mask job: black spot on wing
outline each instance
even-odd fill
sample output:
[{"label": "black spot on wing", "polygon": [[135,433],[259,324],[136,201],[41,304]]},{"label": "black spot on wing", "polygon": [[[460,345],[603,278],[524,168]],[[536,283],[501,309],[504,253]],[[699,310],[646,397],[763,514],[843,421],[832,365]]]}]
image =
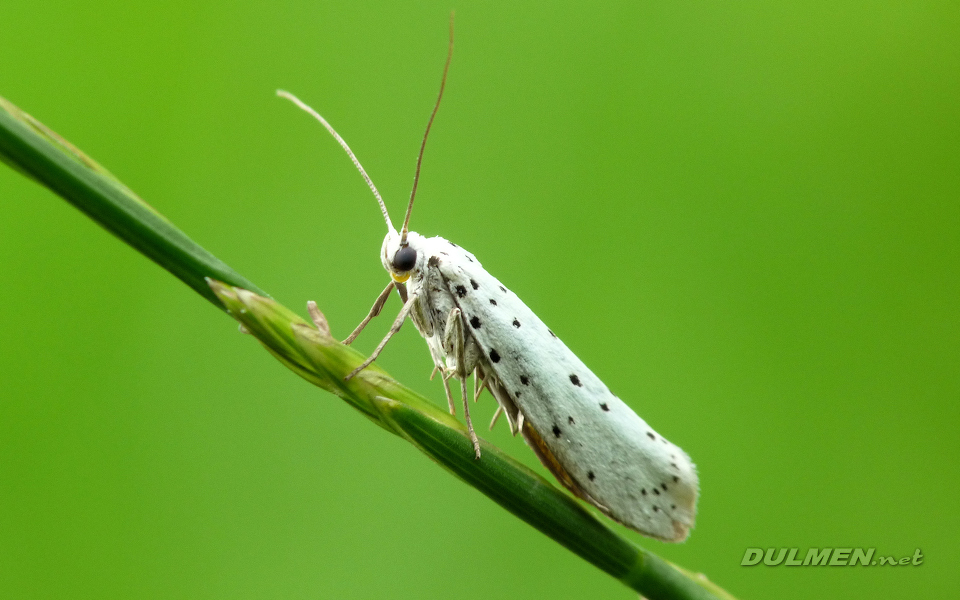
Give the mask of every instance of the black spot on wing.
[{"label": "black spot on wing", "polygon": [[439,266],[440,262],[439,258],[436,256],[431,256],[428,261],[428,266],[432,267],[436,267]]},{"label": "black spot on wing", "polygon": [[471,285],[475,291],[476,290],[479,289],[479,285],[475,280],[471,279],[470,281]]},{"label": "black spot on wing", "polygon": [[519,328],[521,325],[519,321],[515,318],[512,323],[514,327]]},{"label": "black spot on wing", "polygon": [[610,410],[607,404],[605,403],[600,403],[600,406],[603,411],[608,411]]},{"label": "black spot on wing", "polygon": [[582,384],[576,374],[570,374],[569,378],[572,384],[579,387],[582,387]]},{"label": "black spot on wing", "polygon": [[490,360],[494,363],[495,363],[499,362],[501,358],[498,352],[494,349],[492,349],[489,354]]},{"label": "black spot on wing", "polygon": [[467,291],[465,287],[461,285],[457,285],[455,288],[457,296],[460,298],[466,297]]},{"label": "black spot on wing", "polygon": [[593,471],[588,471],[588,473],[587,475],[589,480],[592,481],[595,479],[595,475]]},{"label": "black spot on wing", "polygon": [[646,435],[652,440],[655,441],[656,439],[655,435],[651,432],[648,431]]},{"label": "black spot on wing", "polygon": [[507,290],[504,286],[500,285],[499,288],[502,292],[506,293],[507,291]]},{"label": "black spot on wing", "polygon": [[489,298],[489,303],[492,305],[496,306],[497,305],[497,301],[496,300],[491,298],[490,300]]},{"label": "black spot on wing", "polygon": [[549,329],[548,328],[548,332],[553,338],[557,338],[556,334]]},{"label": "black spot on wing", "polygon": [[520,380],[523,385],[529,385],[529,378],[525,375],[521,375]]},{"label": "black spot on wing", "polygon": [[480,329],[481,325],[481,320],[477,317],[475,316],[470,319],[470,324],[472,325],[474,329]]},{"label": "black spot on wing", "polygon": [[568,423],[572,425],[573,424],[575,424],[575,421],[573,417],[571,416],[569,416],[568,419]]},{"label": "black spot on wing", "polygon": [[552,429],[553,434],[558,438],[561,437],[562,432],[560,428],[555,424],[554,425]]}]

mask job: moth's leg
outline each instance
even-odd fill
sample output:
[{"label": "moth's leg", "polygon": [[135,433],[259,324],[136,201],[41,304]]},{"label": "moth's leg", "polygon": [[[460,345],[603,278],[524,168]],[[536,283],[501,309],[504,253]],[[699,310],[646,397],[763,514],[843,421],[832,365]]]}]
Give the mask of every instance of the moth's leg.
[{"label": "moth's leg", "polygon": [[410,312],[414,304],[418,300],[418,295],[411,295],[406,302],[398,315],[391,328],[381,342],[370,356],[358,367],[345,377],[345,380],[349,380],[375,360],[392,336],[396,334],[400,329],[405,319]]},{"label": "moth's leg", "polygon": [[307,302],[308,312],[313,322],[319,331],[328,336],[332,335],[328,323],[325,317],[319,309],[316,303],[312,300]]},{"label": "moth's leg", "polygon": [[[455,415],[455,405],[452,396],[448,380],[449,380],[449,377],[445,371],[441,376],[448,404],[449,411],[451,415]],[[450,376],[454,373],[450,372]]]},{"label": "moth's leg", "polygon": [[474,402],[476,402],[477,394],[477,389],[478,383],[480,379],[479,370],[480,369],[479,364],[474,368],[473,374],[474,390]]},{"label": "moth's leg", "polygon": [[489,428],[492,431],[499,417],[503,412],[503,406],[498,406],[496,410],[490,423]]},{"label": "moth's leg", "polygon": [[485,374],[479,364],[477,364],[473,373],[474,386],[473,395],[473,401],[476,403],[483,390],[487,384],[485,380]]},{"label": "moth's leg", "polygon": [[453,354],[457,362],[457,370],[460,371],[463,367],[459,360],[462,353],[457,351],[458,346],[462,347],[463,343],[463,335],[460,309],[455,307],[450,312],[445,323],[442,339],[442,344],[444,352],[448,354]]},{"label": "moth's leg", "polygon": [[456,376],[461,380],[461,392],[466,423],[470,437],[474,447],[476,458],[479,459],[481,455],[479,440],[474,429],[469,412],[469,398],[467,384],[469,372],[465,370],[465,339],[460,308],[455,308],[449,313],[444,333],[444,346],[451,349],[457,361]]},{"label": "moth's leg", "polygon": [[519,431],[518,420],[520,412],[510,394],[501,381],[497,378],[496,373],[491,370],[484,370],[486,387],[497,402],[498,406],[497,414],[494,417],[490,427],[496,422],[498,414],[501,413],[506,417],[508,429],[512,435],[516,435]]},{"label": "moth's leg", "polygon": [[468,376],[464,376],[461,380],[461,390],[463,401],[466,422],[472,443],[475,451],[476,459],[479,459],[481,455],[479,440],[474,429],[469,413],[468,388]]},{"label": "moth's leg", "polygon": [[[475,385],[474,402],[477,402],[484,389],[489,389],[487,374],[482,372],[478,367],[475,373]],[[479,385],[477,378],[479,374]]]},{"label": "moth's leg", "polygon": [[433,380],[438,371],[439,367],[435,365],[429,379],[431,381]]},{"label": "moth's leg", "polygon": [[357,327],[342,343],[346,345],[351,344],[370,321],[373,318],[379,315],[394,286],[394,282],[392,280],[378,297],[367,316],[361,322]]}]

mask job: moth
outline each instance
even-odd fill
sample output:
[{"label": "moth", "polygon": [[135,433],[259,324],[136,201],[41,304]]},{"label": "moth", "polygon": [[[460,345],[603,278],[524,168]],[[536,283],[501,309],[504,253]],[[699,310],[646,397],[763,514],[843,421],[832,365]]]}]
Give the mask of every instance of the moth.
[{"label": "moth", "polygon": [[[643,534],[671,543],[685,540],[694,522],[699,478],[687,453],[661,436],[614,394],[515,294],[485,270],[473,254],[440,236],[427,238],[408,229],[426,140],[442,97],[453,46],[452,26],[450,43],[439,94],[421,144],[412,193],[401,230],[395,229],[380,193],[345,141],[321,115],[285,90],[276,92],[316,118],[342,146],[376,197],[388,229],[380,251],[381,263],[391,278],[366,317],[344,343],[350,344],[379,312],[395,289],[404,303],[390,330],[369,358],[346,378],[352,377],[373,362],[408,317],[426,341],[437,373],[441,374],[450,412],[456,414],[449,379],[459,379],[466,424],[477,459],[481,459],[480,445],[470,417],[468,398],[476,400],[485,389],[490,391],[499,405],[489,428],[504,414],[512,434],[520,433],[544,465],[569,490],[615,520]],[[466,381],[474,375],[474,388],[471,394]]]}]

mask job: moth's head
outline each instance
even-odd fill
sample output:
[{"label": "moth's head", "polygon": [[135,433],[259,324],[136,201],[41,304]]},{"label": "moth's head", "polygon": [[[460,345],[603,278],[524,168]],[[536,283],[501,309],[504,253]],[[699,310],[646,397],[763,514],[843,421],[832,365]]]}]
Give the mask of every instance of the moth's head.
[{"label": "moth's head", "polygon": [[410,276],[418,267],[421,262],[421,254],[418,250],[422,237],[414,232],[407,232],[405,243],[401,243],[401,234],[391,230],[386,236],[383,243],[381,253],[381,260],[384,267],[390,274],[393,280],[399,283],[406,282]]}]

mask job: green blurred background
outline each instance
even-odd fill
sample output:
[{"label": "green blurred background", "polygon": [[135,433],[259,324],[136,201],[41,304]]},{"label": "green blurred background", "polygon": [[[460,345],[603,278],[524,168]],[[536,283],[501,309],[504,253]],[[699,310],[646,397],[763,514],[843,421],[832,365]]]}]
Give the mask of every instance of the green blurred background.
[{"label": "green blurred background", "polygon": [[[621,3],[597,9],[578,3],[391,4],[126,2],[6,0],[0,10],[0,93],[88,152],[208,249],[292,308],[316,299],[339,336],[347,335],[387,281],[377,258],[384,228],[374,201],[343,153],[319,126],[272,92],[285,87],[317,107],[349,141],[400,219],[420,140],[440,80],[450,8],[457,9],[457,46],[445,97],[426,154],[413,229],[461,243],[525,300],[612,389],[698,463],[702,488],[697,525],[687,543],[667,546],[612,525],[654,552],[711,578],[741,598],[947,597],[960,585],[960,474],[960,13],[955,2]],[[630,591],[515,518],[334,398],[290,374],[206,302],[45,189],[2,167],[0,196],[0,598],[632,598]],[[740,567],[746,547],[874,547],[885,556],[926,555],[922,567]],[[444,403],[423,342],[409,325],[379,362],[411,386]],[[501,426],[487,437],[532,466],[533,453]],[[369,352],[387,327],[384,319],[357,342]],[[474,411],[481,424],[494,412],[489,395]]]}]

